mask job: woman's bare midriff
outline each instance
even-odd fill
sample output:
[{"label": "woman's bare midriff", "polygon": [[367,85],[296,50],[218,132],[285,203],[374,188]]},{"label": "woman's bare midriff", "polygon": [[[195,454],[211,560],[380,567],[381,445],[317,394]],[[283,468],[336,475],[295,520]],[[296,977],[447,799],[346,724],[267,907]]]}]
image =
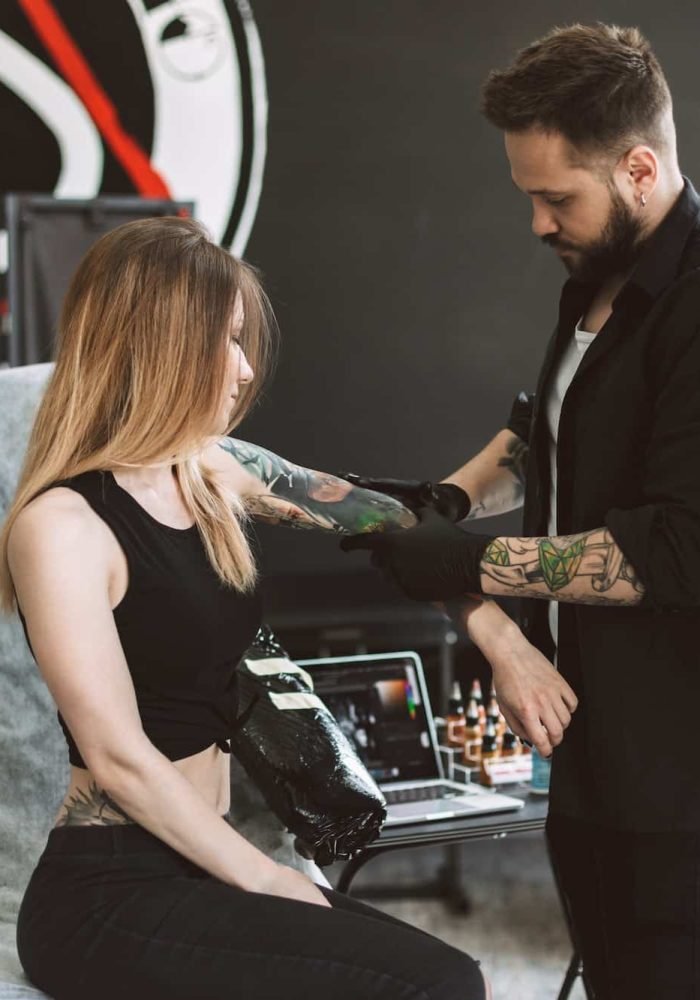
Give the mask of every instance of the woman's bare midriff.
[{"label": "woman's bare midriff", "polygon": [[[54,820],[53,826],[120,825],[134,822],[97,782],[89,770],[71,766],[70,783],[63,801]],[[198,753],[172,763],[190,782],[218,815],[225,815],[230,807],[230,756],[222,751],[215,744]]]}]

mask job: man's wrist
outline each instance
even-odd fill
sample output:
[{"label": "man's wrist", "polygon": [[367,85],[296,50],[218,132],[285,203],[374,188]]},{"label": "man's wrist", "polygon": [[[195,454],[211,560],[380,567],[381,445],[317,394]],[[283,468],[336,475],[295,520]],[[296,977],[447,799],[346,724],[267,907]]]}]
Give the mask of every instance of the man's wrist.
[{"label": "man's wrist", "polygon": [[523,636],[518,627],[493,600],[469,595],[467,602],[463,606],[461,612],[462,622],[470,638],[485,655],[496,648],[505,644],[512,646]]}]

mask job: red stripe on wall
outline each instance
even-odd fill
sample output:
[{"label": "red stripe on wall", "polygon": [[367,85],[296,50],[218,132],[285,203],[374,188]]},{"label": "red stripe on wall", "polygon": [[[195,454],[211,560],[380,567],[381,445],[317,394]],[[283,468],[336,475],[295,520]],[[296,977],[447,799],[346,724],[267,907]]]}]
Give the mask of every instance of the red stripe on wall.
[{"label": "red stripe on wall", "polygon": [[152,165],[148,156],[121,125],[116,108],[98,81],[52,4],[49,0],[18,0],[20,5],[38,36],[61,72],[82,102],[102,136],[106,144],[129,176],[138,192],[145,197],[172,198],[171,194],[165,181]]}]

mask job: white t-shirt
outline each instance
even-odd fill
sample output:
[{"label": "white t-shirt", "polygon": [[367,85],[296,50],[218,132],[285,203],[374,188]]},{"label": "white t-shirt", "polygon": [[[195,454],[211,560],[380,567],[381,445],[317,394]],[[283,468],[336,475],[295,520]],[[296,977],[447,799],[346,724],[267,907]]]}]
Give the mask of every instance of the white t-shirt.
[{"label": "white t-shirt", "polygon": [[[549,537],[557,535],[557,447],[559,424],[563,401],[570,384],[585,353],[596,335],[581,329],[579,320],[572,339],[567,346],[551,384],[551,388],[546,403],[546,411],[549,435],[550,479],[550,499],[549,516],[547,532]],[[555,648],[558,644],[558,602],[551,601],[549,607],[549,624]]]}]

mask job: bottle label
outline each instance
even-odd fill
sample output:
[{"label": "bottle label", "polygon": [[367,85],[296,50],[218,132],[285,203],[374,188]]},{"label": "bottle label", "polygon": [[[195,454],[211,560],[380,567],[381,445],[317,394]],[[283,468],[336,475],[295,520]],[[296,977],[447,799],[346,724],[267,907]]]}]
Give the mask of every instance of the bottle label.
[{"label": "bottle label", "polygon": [[454,747],[461,747],[464,742],[466,727],[466,723],[464,718],[453,719],[447,718],[446,732],[447,744]]}]

